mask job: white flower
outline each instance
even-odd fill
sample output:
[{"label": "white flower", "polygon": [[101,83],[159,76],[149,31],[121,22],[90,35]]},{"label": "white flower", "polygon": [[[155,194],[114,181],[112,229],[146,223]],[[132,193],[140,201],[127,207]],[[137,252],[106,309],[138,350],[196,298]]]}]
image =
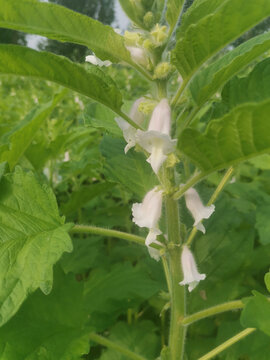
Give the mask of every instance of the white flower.
[{"label": "white flower", "polygon": [[102,67],[103,66],[107,67],[113,64],[112,63],[112,62],[108,60],[103,61],[100,59],[94,54],[92,55],[90,55],[86,56],[85,61],[88,62],[89,62],[94,65]]},{"label": "white flower", "polygon": [[67,162],[71,160],[70,159],[69,151],[66,151],[64,155],[64,158],[63,162]]},{"label": "white flower", "polygon": [[150,229],[150,230],[146,238],[145,243],[148,249],[148,251],[151,257],[157,261],[161,260],[160,259],[160,251],[150,246],[153,243],[157,244],[161,246],[163,245],[158,241],[156,239],[158,235],[162,234],[162,232],[158,229]]},{"label": "white flower", "polygon": [[[127,143],[127,144],[124,150],[126,154],[127,153],[129,149],[135,146],[136,142],[136,132],[137,130],[124,120],[120,118],[115,118],[115,120],[123,132],[123,135]],[[144,119],[144,117],[142,113],[138,110],[138,108],[141,102],[145,100],[142,96],[134,102],[131,108],[129,116],[136,124],[141,125]]]},{"label": "white flower", "polygon": [[149,229],[158,229],[158,222],[160,218],[162,210],[162,190],[157,190],[157,186],[155,188],[149,191],[145,196],[142,203],[136,203],[132,205],[133,222],[140,227],[146,227]]},{"label": "white flower", "polygon": [[200,281],[205,279],[207,275],[203,274],[200,274],[197,269],[196,263],[194,257],[192,253],[186,245],[185,246],[184,244],[183,249],[181,256],[181,264],[184,277],[183,281],[179,282],[180,285],[189,285],[188,288],[189,292],[190,292],[197,286]]},{"label": "white flower", "polygon": [[162,99],[159,103],[155,108],[153,112],[149,123],[148,130],[145,132],[138,130],[136,134],[137,136],[137,143],[139,144],[147,151],[151,154],[147,160],[151,165],[153,170],[157,174],[161,166],[166,159],[168,154],[174,151],[176,144],[176,140],[172,140],[170,136],[170,124],[171,112],[169,104],[167,99]]},{"label": "white flower", "polygon": [[190,188],[184,193],[185,197],[186,205],[195,220],[193,226],[195,226],[198,230],[203,232],[204,234],[205,232],[205,228],[201,222],[201,220],[209,218],[215,210],[215,206],[214,205],[208,206],[204,206],[197,192],[194,188]]},{"label": "white flower", "polygon": [[147,65],[148,67],[148,62],[147,57],[144,50],[141,48],[133,46],[126,46],[131,55],[132,60],[141,65],[146,67]]},{"label": "white flower", "polygon": [[149,162],[154,172],[157,174],[163,162],[167,159],[167,155],[173,152],[175,148],[177,140],[172,140],[169,135],[161,133],[157,131],[145,131],[137,130],[136,137],[137,143],[143,148],[151,154],[147,159],[147,162]]},{"label": "white flower", "polygon": [[150,230],[146,238],[145,243],[148,248],[149,253],[151,257],[158,261],[160,257],[160,254],[158,250],[150,246],[153,243],[163,245],[157,240],[157,236],[162,233],[158,227],[158,222],[160,218],[162,210],[162,190],[157,190],[157,186],[155,188],[149,191],[145,196],[142,203],[137,203],[133,204],[132,208],[133,220],[138,226],[142,227],[146,227]]}]

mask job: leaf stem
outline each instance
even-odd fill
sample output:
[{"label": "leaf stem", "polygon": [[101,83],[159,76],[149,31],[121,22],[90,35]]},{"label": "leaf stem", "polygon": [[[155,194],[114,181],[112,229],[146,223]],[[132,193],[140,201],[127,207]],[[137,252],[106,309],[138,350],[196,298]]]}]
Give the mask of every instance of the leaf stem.
[{"label": "leaf stem", "polygon": [[234,344],[250,334],[256,330],[255,328],[248,328],[240,332],[217,347],[208,353],[198,359],[199,360],[208,360],[212,358]]},{"label": "leaf stem", "polygon": [[[115,230],[107,229],[89,225],[76,225],[71,229],[71,233],[86,233],[99,235],[112,237],[121,239],[136,243],[145,246],[145,239],[142,237],[135,235]],[[151,246],[157,249],[160,249],[160,246],[157,244],[151,244]]]},{"label": "leaf stem", "polygon": [[183,196],[186,191],[191,187],[194,186],[194,185],[205,177],[205,174],[203,173],[197,173],[184,185],[176,192],[175,193],[173,197],[176,200]]},{"label": "leaf stem", "polygon": [[173,108],[177,105],[178,101],[186,88],[186,86],[188,82],[189,81],[184,80],[178,90],[176,94],[172,100],[171,103],[171,107]]},{"label": "leaf stem", "polygon": [[224,312],[237,309],[241,309],[245,306],[241,300],[235,300],[237,301],[233,301],[217,305],[209,308],[187,316],[181,320],[180,318],[180,320],[183,325],[189,325],[195,322],[205,318],[208,317]]},{"label": "leaf stem", "polygon": [[132,126],[137,129],[144,130],[136,123],[126,114],[120,110],[116,113],[119,115],[127,122]]},{"label": "leaf stem", "polygon": [[122,354],[126,356],[130,359],[137,360],[147,360],[147,359],[143,357],[116,343],[106,338],[95,333],[91,333],[89,337],[91,338],[89,339],[99,344],[107,347],[117,351]]},{"label": "leaf stem", "polygon": [[[207,204],[207,206],[209,206],[213,204],[216,200],[218,196],[223,189],[226,184],[231,176],[233,172],[233,167],[230,167],[227,171],[217,187],[211,197]],[[197,232],[197,228],[195,227],[194,227],[191,232],[187,240],[186,245],[189,246],[190,246]]]}]

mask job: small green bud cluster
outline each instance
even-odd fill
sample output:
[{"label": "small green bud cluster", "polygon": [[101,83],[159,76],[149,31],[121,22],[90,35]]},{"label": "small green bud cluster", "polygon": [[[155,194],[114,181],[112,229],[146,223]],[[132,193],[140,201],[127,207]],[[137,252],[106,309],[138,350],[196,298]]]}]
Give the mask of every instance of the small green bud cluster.
[{"label": "small green bud cluster", "polygon": [[173,69],[173,67],[170,63],[166,62],[161,62],[155,67],[154,74],[154,79],[158,79],[162,80],[168,78],[168,76],[172,73]]}]

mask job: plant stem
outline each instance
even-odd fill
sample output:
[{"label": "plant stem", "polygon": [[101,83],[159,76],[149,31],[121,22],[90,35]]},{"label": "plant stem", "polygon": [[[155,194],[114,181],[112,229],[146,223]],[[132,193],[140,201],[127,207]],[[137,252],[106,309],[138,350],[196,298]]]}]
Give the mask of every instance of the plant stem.
[{"label": "plant stem", "polygon": [[107,347],[117,351],[122,354],[126,356],[130,359],[137,360],[147,360],[147,359],[141,356],[116,343],[111,341],[104,337],[94,333],[91,333],[89,337],[91,338],[89,339],[99,344]]},{"label": "plant stem", "polygon": [[184,91],[188,82],[187,81],[183,81],[176,94],[172,100],[171,105],[172,109],[173,108],[177,105],[177,103]]},{"label": "plant stem", "polygon": [[[209,206],[213,204],[216,200],[218,196],[228,181],[233,172],[233,167],[230,167],[227,171],[217,187],[211,197],[207,204],[207,206]],[[197,228],[195,227],[194,227],[191,232],[187,240],[186,245],[189,246],[190,246],[197,232]]]},{"label": "plant stem", "polygon": [[[135,235],[115,230],[101,228],[99,227],[88,225],[76,225],[71,229],[71,233],[86,233],[99,235],[112,237],[121,239],[136,243],[145,246],[145,239],[142,237]],[[151,244],[151,246],[157,249],[158,249],[162,248],[157,244]]]},{"label": "plant stem", "polygon": [[183,325],[189,325],[199,320],[224,312],[236,309],[241,309],[245,306],[241,300],[235,300],[237,301],[233,301],[217,305],[190,315],[187,316],[183,319],[179,321],[181,321]]},{"label": "plant stem", "polygon": [[166,197],[166,213],[168,237],[168,242],[169,275],[170,277],[169,281],[169,286],[171,301],[171,309],[169,339],[169,344],[171,360],[181,360],[184,352],[184,342],[186,330],[184,326],[179,322],[179,318],[183,318],[185,315],[185,288],[179,285],[179,283],[182,279],[182,272],[180,259],[181,253],[181,246],[180,248],[181,241],[180,234],[179,211],[178,202],[171,197]]},{"label": "plant stem", "polygon": [[255,328],[247,328],[228,340],[211,351],[198,359],[199,360],[208,360],[212,358],[226,349],[250,334],[256,330]]}]

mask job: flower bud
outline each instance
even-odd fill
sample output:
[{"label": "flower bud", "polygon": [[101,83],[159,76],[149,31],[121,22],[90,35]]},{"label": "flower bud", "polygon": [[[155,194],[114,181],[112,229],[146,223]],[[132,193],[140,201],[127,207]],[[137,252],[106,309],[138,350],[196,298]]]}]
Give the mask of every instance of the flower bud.
[{"label": "flower bud", "polygon": [[188,288],[189,292],[190,292],[197,286],[200,281],[205,279],[206,275],[205,274],[201,274],[198,272],[196,263],[194,257],[192,253],[186,245],[184,245],[183,248],[181,256],[181,265],[184,277],[183,281],[179,282],[180,285],[189,285]]},{"label": "flower bud", "polygon": [[126,47],[129,51],[131,55],[132,60],[137,63],[145,67],[148,67],[148,60],[144,50],[142,48],[130,46],[126,46]]},{"label": "flower bud", "polygon": [[167,28],[166,26],[162,26],[158,24],[156,24],[154,28],[151,32],[151,34],[153,41],[157,47],[163,44],[165,40],[166,40],[168,36],[167,32]]},{"label": "flower bud", "polygon": [[160,62],[156,67],[154,71],[154,79],[165,79],[169,76],[173,69],[172,65],[170,63],[166,62]]},{"label": "flower bud", "polygon": [[147,29],[151,29],[153,26],[155,21],[155,17],[153,13],[153,12],[150,11],[148,12],[144,15],[143,21]]}]

